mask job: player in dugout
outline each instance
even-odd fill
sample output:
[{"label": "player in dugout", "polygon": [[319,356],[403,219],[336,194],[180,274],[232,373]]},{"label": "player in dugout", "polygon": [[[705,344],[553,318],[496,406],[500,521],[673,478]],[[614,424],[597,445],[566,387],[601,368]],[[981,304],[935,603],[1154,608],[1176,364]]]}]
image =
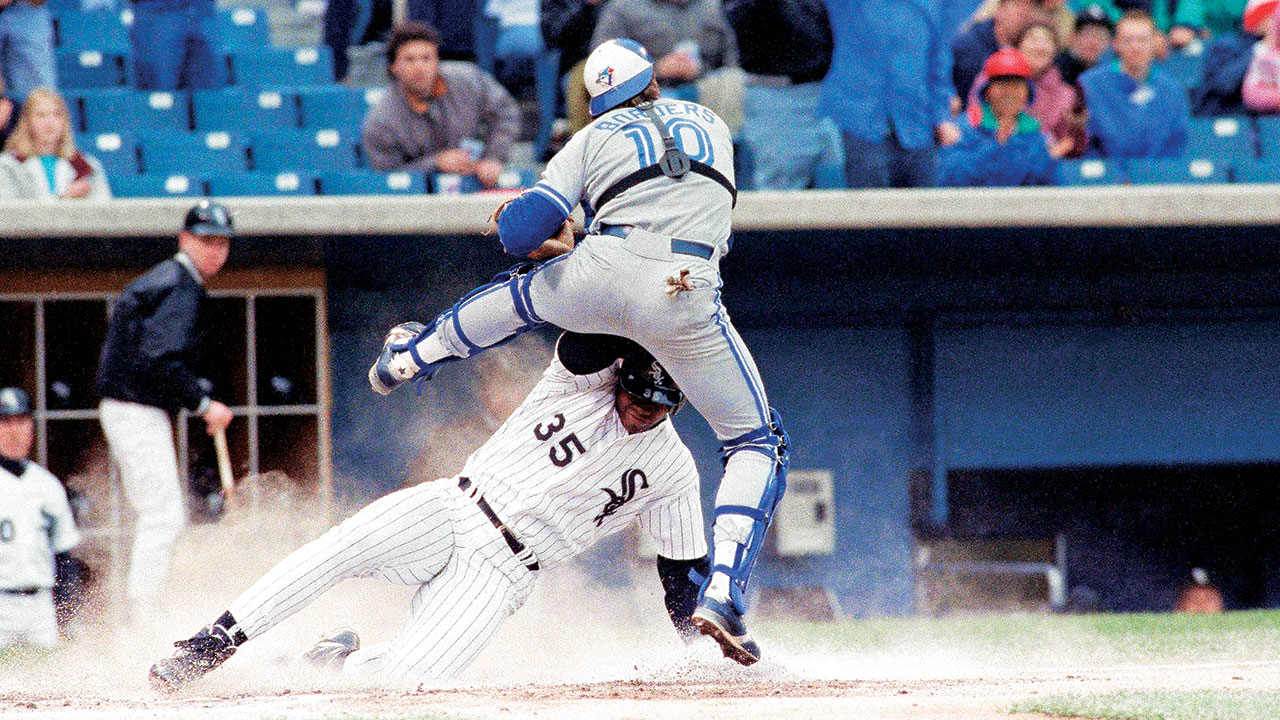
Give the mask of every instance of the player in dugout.
[{"label": "player in dugout", "polygon": [[56,646],[59,636],[53,592],[55,581],[55,555],[68,552],[78,544],[79,538],[63,486],[49,471],[27,459],[34,440],[34,426],[30,396],[18,387],[0,388],[0,649],[19,643],[45,647]]},{"label": "player in dugout", "polygon": [[[151,683],[160,690],[176,690],[216,668],[241,646],[312,602],[341,579],[371,576],[418,587],[401,630],[390,641],[361,648],[354,630],[337,630],[303,655],[311,663],[387,683],[411,683],[452,676],[467,666],[493,637],[504,619],[526,602],[538,572],[562,563],[638,521],[658,547],[657,565],[669,616],[679,634],[688,641],[699,635],[691,620],[701,582],[710,571],[697,472],[690,453],[667,418],[683,404],[683,395],[659,363],[635,344],[614,336],[564,334],[542,379],[497,431],[468,459],[459,475],[399,490],[377,500],[314,541],[291,553],[228,606],[228,610],[190,639],[177,642],[177,653],[152,665]],[[387,344],[420,333],[422,325],[408,322],[387,338]]]}]

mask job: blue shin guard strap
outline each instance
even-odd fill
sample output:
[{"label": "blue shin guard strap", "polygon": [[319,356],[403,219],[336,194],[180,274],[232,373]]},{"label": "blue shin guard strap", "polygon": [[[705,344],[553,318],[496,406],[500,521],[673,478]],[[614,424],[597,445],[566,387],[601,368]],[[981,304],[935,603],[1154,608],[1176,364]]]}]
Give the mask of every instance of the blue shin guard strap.
[{"label": "blue shin guard strap", "polygon": [[734,515],[745,516],[757,521],[768,521],[770,516],[768,512],[760,508],[740,505],[723,505],[715,508],[714,514],[717,518],[723,515]]}]

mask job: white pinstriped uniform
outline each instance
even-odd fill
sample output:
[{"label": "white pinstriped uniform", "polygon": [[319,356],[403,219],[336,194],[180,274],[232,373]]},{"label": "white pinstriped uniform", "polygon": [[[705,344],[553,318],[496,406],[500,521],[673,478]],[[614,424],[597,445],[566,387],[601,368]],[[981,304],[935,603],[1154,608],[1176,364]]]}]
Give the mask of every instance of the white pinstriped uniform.
[{"label": "white pinstriped uniform", "polygon": [[599,540],[638,521],[650,532],[662,556],[683,560],[699,558],[707,552],[696,469],[691,456],[668,421],[645,432],[629,435],[613,409],[617,367],[589,375],[573,376],[555,359],[537,386],[495,434],[469,458],[460,477],[470,478],[473,489],[464,493],[456,479],[444,479],[401,490],[377,500],[319,538],[289,555],[228,607],[247,637],[258,636],[344,578],[362,576],[420,586],[401,631],[389,642],[363,648],[346,659],[346,672],[408,682],[451,676],[472,662],[504,620],[527,600],[535,574],[513,552],[494,525],[482,514],[472,496],[481,493],[496,514],[531,552],[544,570],[573,557]]},{"label": "white pinstriped uniform", "polygon": [[38,465],[28,462],[20,477],[0,466],[0,591],[37,589],[33,594],[0,593],[0,649],[20,639],[35,645],[52,646],[59,640],[51,590],[55,582],[54,554],[68,551],[78,544],[80,537],[74,522],[63,487],[53,475]]}]

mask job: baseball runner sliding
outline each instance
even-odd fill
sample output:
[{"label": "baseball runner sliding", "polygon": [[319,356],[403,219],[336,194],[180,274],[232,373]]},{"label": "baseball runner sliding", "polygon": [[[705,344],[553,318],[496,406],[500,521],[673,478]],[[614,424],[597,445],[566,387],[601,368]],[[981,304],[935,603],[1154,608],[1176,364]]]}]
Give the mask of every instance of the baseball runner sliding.
[{"label": "baseball runner sliding", "polygon": [[[758,661],[761,652],[743,623],[747,582],[784,487],[788,458],[786,435],[768,400],[753,358],[734,327],[721,300],[719,263],[729,250],[734,190],[732,137],[724,122],[708,108],[691,102],[660,99],[649,53],[633,40],[605,41],[589,55],[583,72],[595,121],[578,132],[552,160],[535,187],[500,207],[496,217],[500,241],[508,253],[548,262],[522,266],[469,294],[411,339],[391,343],[368,373],[374,390],[386,394],[408,380],[428,381],[443,364],[465,358],[546,322],[575,332],[616,334],[637,341],[667,369],[720,438],[726,469],[716,497],[713,572],[702,589],[693,622],[719,642],[725,655],[746,665]],[[591,219],[586,238],[575,248],[568,216],[579,203]]]},{"label": "baseball runner sliding", "polygon": [[[469,457],[459,476],[425,483],[387,495],[284,559],[230,604],[226,613],[190,639],[177,642],[178,652],[151,667],[152,683],[162,689],[177,689],[221,664],[249,639],[259,636],[345,578],[370,576],[419,587],[401,631],[389,642],[361,648],[353,630],[337,631],[305,655],[313,662],[389,682],[412,682],[450,676],[467,666],[487,644],[504,619],[527,600],[537,573],[580,554],[599,540],[639,522],[655,541],[667,608],[677,630],[687,639],[698,635],[690,622],[700,581],[709,570],[697,472],[691,456],[666,417],[684,401],[680,392],[653,357],[621,338],[565,334],[544,377],[494,435]],[[387,342],[415,336],[421,325],[393,332]]]}]

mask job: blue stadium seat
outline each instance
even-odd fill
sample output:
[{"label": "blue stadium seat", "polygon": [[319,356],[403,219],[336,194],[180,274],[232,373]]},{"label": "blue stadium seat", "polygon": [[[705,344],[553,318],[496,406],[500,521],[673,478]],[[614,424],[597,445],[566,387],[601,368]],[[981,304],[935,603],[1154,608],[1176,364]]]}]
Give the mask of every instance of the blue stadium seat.
[{"label": "blue stadium seat", "polygon": [[82,135],[77,138],[77,145],[81,150],[97,159],[102,165],[109,178],[114,179],[121,176],[133,176],[139,174],[138,144],[135,137],[128,133],[102,133],[91,135]]},{"label": "blue stadium seat", "polygon": [[81,92],[84,116],[84,129],[89,132],[105,132],[123,130],[138,132],[154,130],[188,130],[188,96],[184,93],[150,92],[127,89],[105,89]]},{"label": "blue stadium seat", "polygon": [[1280,116],[1257,117],[1257,128],[1260,157],[1264,159],[1280,157]]},{"label": "blue stadium seat", "polygon": [[47,0],[46,5],[52,15],[56,17],[65,14],[82,12],[82,4],[81,0]]},{"label": "blue stadium seat", "polygon": [[374,171],[359,170],[347,172],[325,174],[320,177],[320,190],[322,195],[369,195],[402,194],[406,195],[423,194],[427,192],[426,175],[420,172],[398,172],[382,173]]},{"label": "blue stadium seat", "polygon": [[193,95],[193,114],[195,129],[199,131],[223,130],[244,133],[260,131],[266,128],[295,128],[298,124],[297,93],[283,90],[258,90],[240,87],[229,87],[197,91]]},{"label": "blue stadium seat", "polygon": [[1192,118],[1188,128],[1188,144],[1187,151],[1188,155],[1231,161],[1255,157],[1253,121],[1247,116],[1225,116],[1212,118]]},{"label": "blue stadium seat", "polygon": [[1251,161],[1243,161],[1234,165],[1232,175],[1233,182],[1240,183],[1280,183],[1280,158],[1273,157],[1266,159]]},{"label": "blue stadium seat", "polygon": [[96,50],[123,55],[129,55],[131,48],[128,29],[124,23],[120,12],[99,11],[97,12],[66,12],[57,14],[54,21],[58,47],[73,50]]},{"label": "blue stadium seat", "polygon": [[268,173],[253,172],[216,176],[210,179],[209,184],[210,195],[218,197],[239,196],[310,196],[316,194],[316,179],[315,175],[291,172]]},{"label": "blue stadium seat", "polygon": [[149,133],[140,140],[141,164],[145,173],[183,173],[192,172],[215,173],[243,173],[248,169],[246,148],[240,138],[226,131],[200,132],[182,132],[168,131]]},{"label": "blue stadium seat", "polygon": [[186,174],[139,174],[141,175],[114,178],[110,179],[113,195],[120,198],[143,197],[198,197],[206,194],[206,180],[202,175]]},{"label": "blue stadium seat", "polygon": [[[429,186],[432,193],[452,195],[481,192],[486,190],[474,176],[445,173],[435,173],[430,178]],[[491,190],[501,190],[525,188],[531,187],[537,182],[538,174],[534,168],[517,168],[509,167],[500,175],[497,186]]]},{"label": "blue stadium seat", "polygon": [[1084,160],[1065,160],[1059,163],[1059,184],[1076,186],[1085,185],[1105,185],[1120,184],[1126,182],[1127,177],[1121,164],[1113,160],[1093,159]]},{"label": "blue stadium seat", "polygon": [[290,49],[280,48],[269,48],[253,50],[243,49],[234,51],[231,55],[231,69],[235,84],[255,87],[274,86],[323,85],[334,82],[331,49],[325,46]]},{"label": "blue stadium seat", "polygon": [[204,22],[204,28],[215,46],[230,51],[241,49],[264,48],[271,46],[270,32],[265,9],[248,7],[220,8],[213,20]]},{"label": "blue stadium seat", "polygon": [[848,184],[844,165],[836,162],[819,163],[815,169],[813,189],[846,189]]},{"label": "blue stadium seat", "polygon": [[86,89],[120,87],[126,84],[129,76],[125,55],[96,50],[60,49],[56,51],[56,63],[59,86],[66,89]]},{"label": "blue stadium seat", "polygon": [[252,137],[251,150],[254,171],[278,172],[287,171],[323,173],[333,171],[355,169],[357,134],[330,129],[314,131],[300,130],[275,130],[255,133]]},{"label": "blue stadium seat", "polygon": [[308,88],[299,88],[297,91],[300,103],[300,125],[305,128],[314,129],[323,129],[328,128],[358,132],[362,126],[364,117],[370,108],[378,102],[387,92],[382,88],[373,88],[361,89],[335,85]]},{"label": "blue stadium seat", "polygon": [[1230,167],[1229,163],[1201,158],[1184,158],[1182,159],[1134,159],[1127,161],[1126,166],[1130,180],[1135,184],[1199,184],[1228,182]]}]

